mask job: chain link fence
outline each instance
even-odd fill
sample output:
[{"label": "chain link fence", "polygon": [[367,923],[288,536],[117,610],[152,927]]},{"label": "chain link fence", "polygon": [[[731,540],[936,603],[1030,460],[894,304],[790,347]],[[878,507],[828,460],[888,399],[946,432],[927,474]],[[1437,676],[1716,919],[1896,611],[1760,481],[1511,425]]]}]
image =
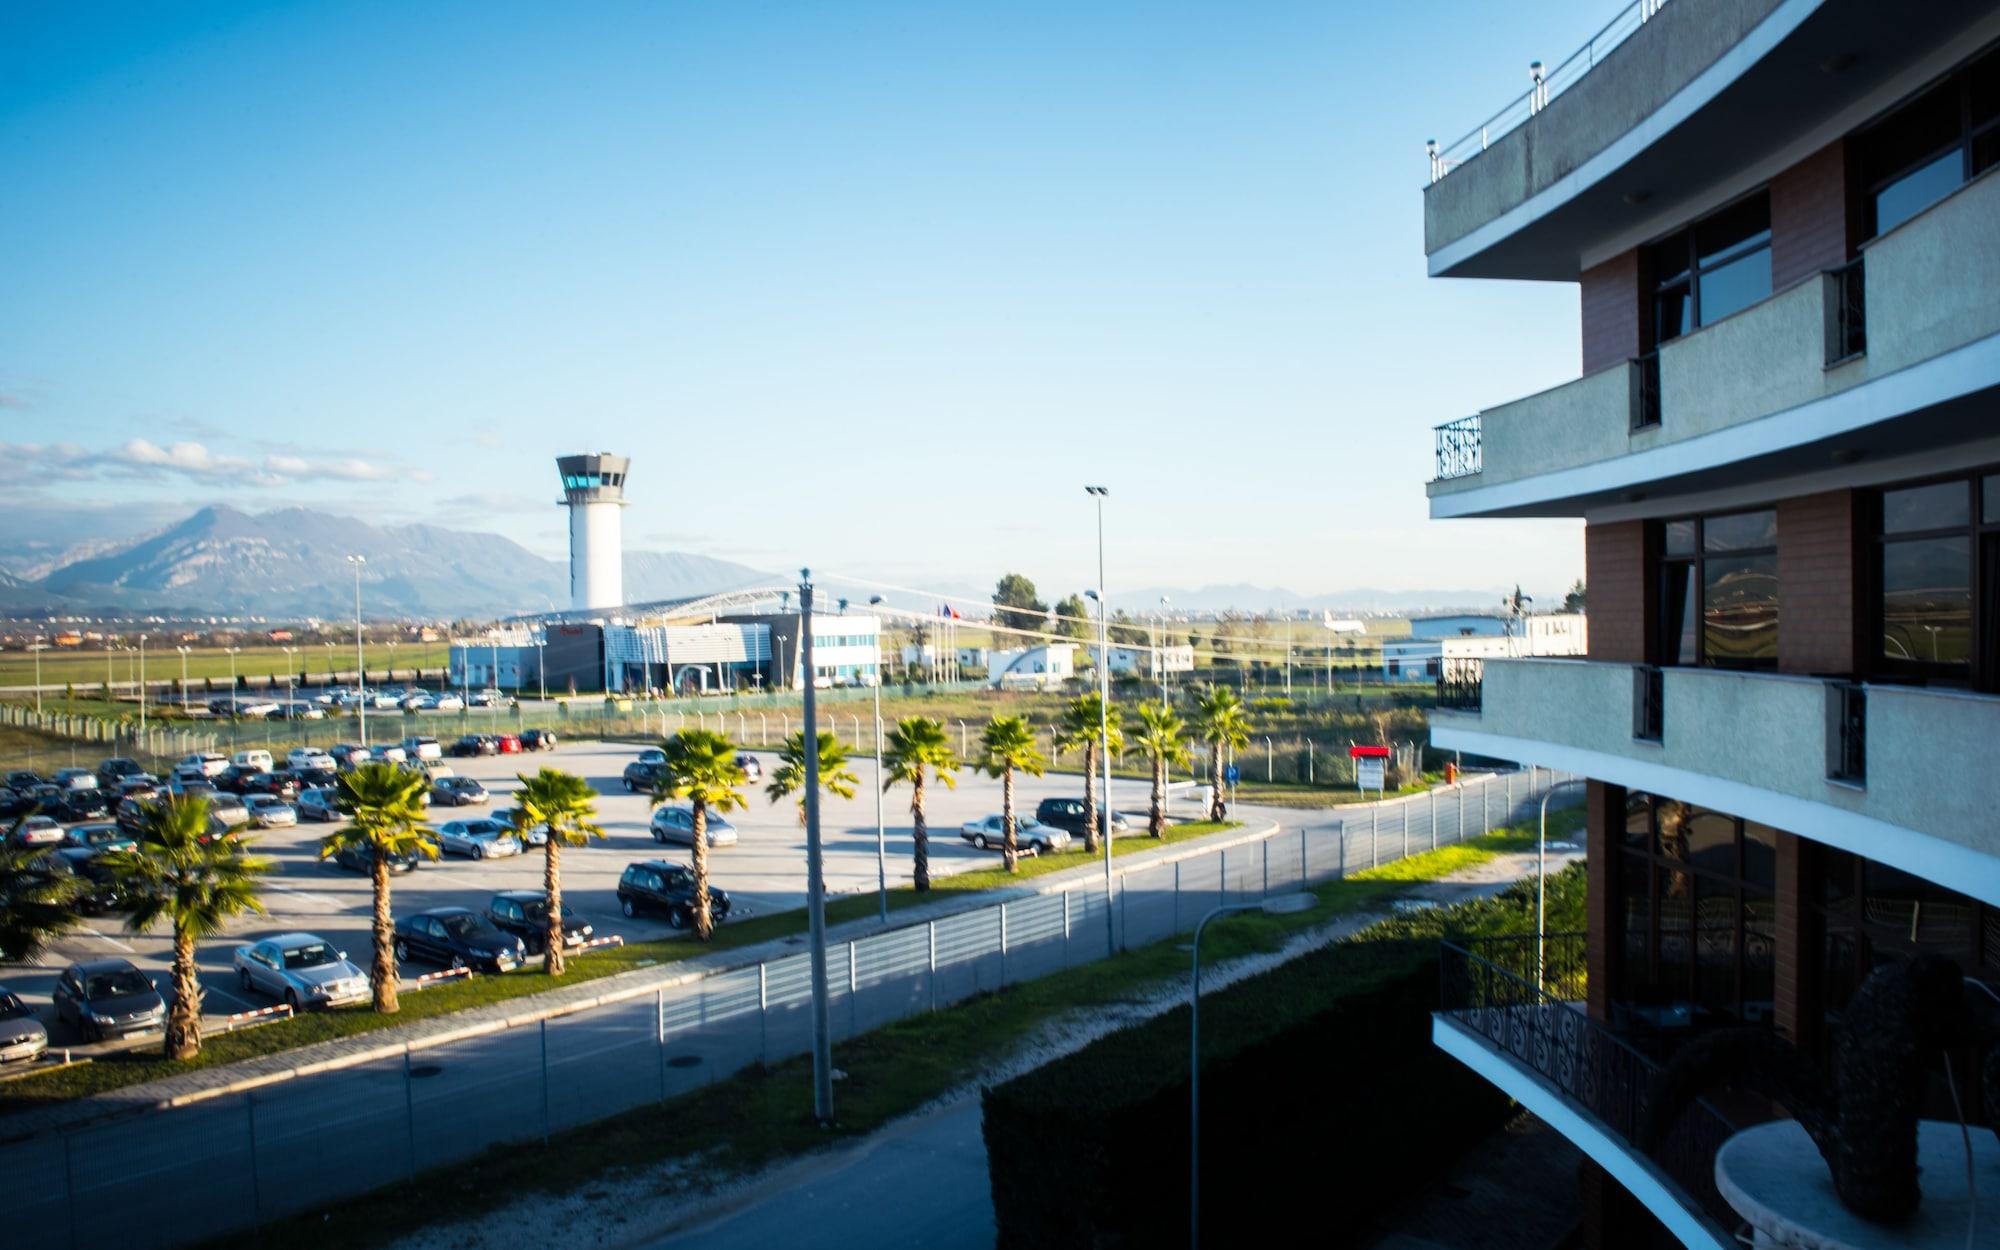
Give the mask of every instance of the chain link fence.
[{"label": "chain link fence", "polygon": [[[0,1144],[0,1174],[8,1177],[8,1243],[37,1248],[110,1244],[133,1250],[186,1244],[337,1201],[468,1158],[496,1145],[538,1150],[551,1135],[716,1082],[753,1063],[775,1063],[811,1048],[810,957],[801,938],[798,953],[690,981],[641,986],[613,1001],[529,1024],[430,1045],[181,1107],[109,1119],[65,1132]],[[835,944],[828,951],[831,1023],[836,1042],[907,1017],[1189,931],[1210,908],[1342,877],[1531,818],[1558,775],[1532,770],[1483,776],[1442,790],[1334,812],[1305,814],[1301,827],[1118,871],[1109,911],[1102,881],[1089,881]]]}]

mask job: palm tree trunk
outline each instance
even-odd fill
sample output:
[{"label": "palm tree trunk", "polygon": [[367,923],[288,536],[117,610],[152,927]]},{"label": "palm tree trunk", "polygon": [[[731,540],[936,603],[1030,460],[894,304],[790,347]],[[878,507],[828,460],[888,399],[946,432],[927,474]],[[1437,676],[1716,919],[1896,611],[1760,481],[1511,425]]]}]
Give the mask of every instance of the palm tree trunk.
[{"label": "palm tree trunk", "polygon": [[1018,872],[1019,859],[1015,828],[1013,770],[1011,766],[1004,770],[1003,779],[1003,861],[1005,869],[1008,873]]},{"label": "palm tree trunk", "polygon": [[370,976],[374,1010],[379,1013],[395,1013],[399,1011],[399,974],[393,951],[394,929],[391,908],[390,872],[385,849],[378,845],[374,849],[371,866],[373,895],[373,919],[372,926],[373,958]]},{"label": "palm tree trunk", "polygon": [[1165,823],[1164,805],[1165,801],[1165,763],[1163,757],[1156,757],[1153,762],[1153,770],[1149,816],[1149,834],[1155,838],[1163,838]]},{"label": "palm tree trunk", "polygon": [[547,832],[545,844],[544,886],[547,902],[545,940],[544,975],[559,976],[565,971],[564,942],[561,914],[560,841],[555,829],[551,827]]},{"label": "palm tree trunk", "polygon": [[707,813],[705,800],[697,798],[692,801],[692,868],[694,879],[694,904],[693,915],[695,936],[701,941],[709,941],[713,931],[707,864]]},{"label": "palm tree trunk", "polygon": [[1226,816],[1223,785],[1223,744],[1218,740],[1211,745],[1211,799],[1209,811],[1209,821],[1221,822]]},{"label": "palm tree trunk", "polygon": [[1083,798],[1084,850],[1086,854],[1095,854],[1098,850],[1098,817],[1093,779],[1095,774],[1096,739],[1088,738],[1084,745],[1084,794]]},{"label": "palm tree trunk", "polygon": [[931,885],[928,866],[928,841],[927,818],[925,810],[925,790],[923,776],[920,765],[914,782],[911,809],[913,820],[914,875],[914,889],[920,893],[929,891]]},{"label": "palm tree trunk", "polygon": [[175,929],[172,972],[173,1000],[168,1016],[165,1038],[165,1052],[168,1059],[189,1060],[199,1053],[201,1042],[200,1008],[201,990],[196,971],[194,942],[191,935],[179,927]]}]

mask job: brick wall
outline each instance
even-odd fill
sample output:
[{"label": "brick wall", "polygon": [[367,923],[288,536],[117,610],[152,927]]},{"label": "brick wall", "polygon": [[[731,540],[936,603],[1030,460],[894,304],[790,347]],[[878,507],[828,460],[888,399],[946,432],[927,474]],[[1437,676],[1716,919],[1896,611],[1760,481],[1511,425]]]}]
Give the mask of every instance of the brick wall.
[{"label": "brick wall", "polygon": [[1858,218],[1849,187],[1847,148],[1844,141],[1837,141],[1776,176],[1770,184],[1773,290],[1782,289],[1821,270],[1839,266],[1852,256]]},{"label": "brick wall", "polygon": [[1639,253],[1635,248],[1583,272],[1580,281],[1580,310],[1582,334],[1582,373],[1589,374],[1640,353]]},{"label": "brick wall", "polygon": [[1835,491],[1781,501],[1777,506],[1780,613],[1778,654],[1780,671],[1795,673],[1846,674],[1856,671],[1861,650],[1857,617],[1859,552],[1857,537],[1857,500],[1854,491]]},{"label": "brick wall", "polygon": [[1645,527],[1642,521],[1587,525],[1585,535],[1586,576],[1589,618],[1588,659],[1641,664],[1647,657],[1646,633],[1651,614],[1649,604],[1653,591],[1645,569]]}]

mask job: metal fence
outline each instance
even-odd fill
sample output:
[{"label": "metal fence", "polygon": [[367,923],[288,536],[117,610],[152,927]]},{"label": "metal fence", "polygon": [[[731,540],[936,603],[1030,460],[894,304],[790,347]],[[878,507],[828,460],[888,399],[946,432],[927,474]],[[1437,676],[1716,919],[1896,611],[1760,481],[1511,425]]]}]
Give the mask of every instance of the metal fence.
[{"label": "metal fence", "polygon": [[[555,1133],[712,1084],[751,1064],[776,1062],[810,1051],[809,955],[798,953],[682,983],[685,973],[663,968],[658,986],[640,985],[605,1003],[527,1025],[450,1040],[174,1109],[110,1119],[66,1132],[0,1144],[11,1243],[38,1247],[114,1244],[132,1250],[183,1244],[323,1205],[512,1143],[531,1150]],[[831,1022],[836,1041],[991,991],[1186,932],[1212,907],[1330,880],[1530,818],[1557,775],[1533,770],[1483,776],[1449,788],[1322,815],[1297,829],[1118,871],[1109,914],[1101,880],[897,927],[830,947]]]}]

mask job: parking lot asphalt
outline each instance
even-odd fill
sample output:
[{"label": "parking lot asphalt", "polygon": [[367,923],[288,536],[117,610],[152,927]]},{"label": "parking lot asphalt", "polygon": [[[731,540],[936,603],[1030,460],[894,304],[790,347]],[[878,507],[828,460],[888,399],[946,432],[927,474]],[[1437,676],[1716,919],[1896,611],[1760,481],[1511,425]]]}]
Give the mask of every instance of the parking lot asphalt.
[{"label": "parking lot asphalt", "polygon": [[[563,853],[564,910],[590,918],[598,935],[616,934],[631,942],[674,936],[664,919],[622,917],[614,889],[625,865],[649,858],[686,862],[690,848],[651,839],[649,798],[624,792],[620,774],[644,743],[564,742],[554,752],[447,760],[457,774],[479,779],[493,795],[489,805],[433,808],[433,825],[509,806],[517,774],[551,766],[582,775],[599,791],[598,816],[607,837]],[[255,850],[275,862],[262,897],[269,914],[240,918],[227,935],[199,947],[205,1016],[210,1020],[273,1005],[274,999],[240,989],[230,960],[238,945],[281,933],[305,931],[327,939],[366,971],[372,901],[367,876],[317,859],[318,843],[335,825],[305,823],[255,834]],[[726,817],[738,830],[739,843],[710,852],[711,881],[729,894],[736,917],[800,907],[806,899],[805,837],[794,800],[771,803],[759,782],[745,788],[746,807]],[[41,1011],[54,1047],[77,1044],[72,1028],[55,1025],[49,999],[55,980],[69,963],[122,955],[167,987],[172,945],[165,927],[147,935],[130,933],[116,916],[91,917],[34,965],[0,964],[0,980]],[[481,861],[448,856],[393,878],[393,906],[398,916],[444,905],[482,910],[496,890],[541,888],[543,856],[538,847],[517,856]],[[874,891],[877,881],[873,758],[851,761],[862,783],[851,801],[828,796],[821,808],[827,890],[833,895]],[[977,851],[957,836],[960,824],[999,810],[1001,782],[966,771],[955,788],[927,786],[931,873],[941,876],[998,863],[998,853]],[[883,796],[889,886],[910,882],[912,848],[908,788],[900,787]],[[1016,808],[1029,815],[1042,797],[1081,794],[1082,780],[1074,774],[1016,778]],[[1114,807],[1134,811],[1145,805],[1146,783],[1121,779],[1113,785]],[[414,962],[403,969],[406,978],[434,969]],[[771,771],[775,752],[754,752]]]}]

